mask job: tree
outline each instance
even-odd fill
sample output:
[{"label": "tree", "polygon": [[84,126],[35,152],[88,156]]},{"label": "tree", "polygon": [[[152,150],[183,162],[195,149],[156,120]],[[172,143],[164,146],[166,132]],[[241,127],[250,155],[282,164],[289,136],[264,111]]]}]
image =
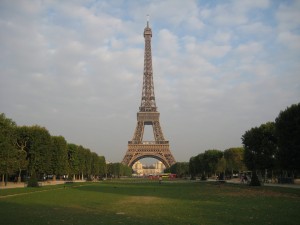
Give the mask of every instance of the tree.
[{"label": "tree", "polygon": [[189,169],[193,180],[197,175],[201,175],[201,179],[206,179],[206,177],[216,173],[217,167],[219,160],[223,157],[223,153],[222,151],[213,149],[214,150],[207,150],[203,153],[201,153],[194,157],[191,157],[189,163]]},{"label": "tree", "polygon": [[197,175],[198,171],[197,172],[197,167],[196,156],[192,157],[191,157],[189,161],[189,172],[191,175],[191,179],[195,179]]},{"label": "tree", "polygon": [[227,167],[227,163],[224,157],[223,157],[219,159],[216,166],[216,172],[220,173],[222,175],[218,178],[221,180],[224,180],[225,179],[224,175],[225,177],[225,171]]},{"label": "tree", "polygon": [[300,103],[296,104],[293,104],[285,110],[280,112],[278,116],[275,121],[276,135],[278,139],[278,158],[281,168],[285,170],[294,171],[300,171],[300,113]]},{"label": "tree", "polygon": [[203,156],[204,168],[208,175],[215,174],[216,172],[216,167],[219,160],[220,159],[222,158],[223,154],[223,152],[219,150],[214,149],[212,150],[207,150],[205,151]]},{"label": "tree", "polygon": [[17,154],[17,163],[19,172],[18,177],[18,182],[21,182],[21,173],[23,170],[27,170],[28,164],[29,164],[28,157],[28,153],[27,155],[28,150],[27,145],[28,145],[29,137],[29,127],[25,126],[21,126],[20,128],[19,126],[15,128],[15,147],[18,149]]},{"label": "tree", "polygon": [[196,177],[197,176],[202,175],[203,179],[205,177],[206,171],[206,165],[204,159],[204,153],[201,153],[196,156],[190,158],[189,165],[189,171],[191,175],[191,179],[195,179]]},{"label": "tree", "polygon": [[69,176],[70,174],[73,178],[71,179],[75,180],[76,173],[77,174],[79,174],[79,165],[78,150],[78,146],[74,144],[69,144],[67,145],[68,153],[68,160]]},{"label": "tree", "polygon": [[16,165],[17,157],[16,150],[13,144],[14,142],[14,129],[16,126],[15,122],[8,118],[7,119],[4,113],[0,114],[0,174],[2,174],[2,182],[4,182],[4,175],[6,175],[6,180],[7,182],[8,175],[13,173],[17,168],[16,169]]},{"label": "tree", "polygon": [[[10,119],[6,118],[5,114],[1,113],[0,116],[0,175],[2,175],[2,182],[6,174],[6,180],[9,174],[16,174],[18,171],[18,180],[20,181],[22,171],[27,170],[27,173],[34,178],[38,179],[45,175],[58,175],[63,175],[67,174],[72,175],[74,180],[76,175],[82,176],[82,180],[84,175],[88,178],[92,178],[92,176],[105,175],[107,171],[106,166],[105,159],[103,156],[99,157],[98,155],[83,147],[72,144],[67,144],[66,140],[61,136],[54,136],[52,137],[46,128],[35,125],[36,126],[25,126],[19,127]],[[129,172],[128,168],[121,167],[122,171]]]},{"label": "tree", "polygon": [[55,181],[56,177],[56,176],[60,176],[65,175],[68,173],[68,152],[67,143],[64,137],[60,136],[53,136],[51,137],[52,143],[52,147],[51,166],[52,174],[54,175],[53,178]]},{"label": "tree", "polygon": [[124,164],[118,163],[113,163],[112,166],[112,173],[114,176],[115,177],[121,178],[119,177],[122,176],[123,171],[122,170],[122,165]]},{"label": "tree", "polygon": [[244,148],[240,147],[236,148],[230,148],[225,150],[224,153],[224,157],[226,161],[226,166],[229,171],[231,171],[231,173],[232,175],[234,171],[237,172],[242,171],[246,169],[246,167],[244,163]]},{"label": "tree", "polygon": [[51,151],[52,147],[51,136],[46,128],[35,125],[36,126],[33,126],[29,127],[29,139],[27,145],[28,146],[28,150],[27,155],[28,153],[29,163],[28,168],[30,175],[34,174],[34,173],[38,176],[40,176],[44,174],[52,174],[52,167],[51,163],[52,155]]},{"label": "tree", "polygon": [[90,149],[84,148],[84,160],[85,170],[85,174],[87,178],[87,179],[91,179],[92,169],[92,155]]},{"label": "tree", "polygon": [[78,149],[79,168],[79,172],[81,176],[81,180],[82,178],[83,180],[84,176],[88,179],[90,179],[91,174],[92,170],[92,155],[90,150],[81,146],[79,146]]},{"label": "tree", "polygon": [[255,171],[252,175],[251,180],[249,185],[252,186],[261,186],[261,184],[257,175]]},{"label": "tree", "polygon": [[85,158],[85,150],[81,145],[79,146],[78,147],[78,158],[79,164],[78,168],[79,176],[81,176],[82,181],[84,178],[84,174],[86,173]]},{"label": "tree", "polygon": [[100,164],[100,159],[98,155],[96,153],[92,152],[91,155],[92,162],[91,169],[91,173],[93,177],[99,176]]},{"label": "tree", "polygon": [[106,161],[104,156],[99,156],[99,175],[102,177],[107,175],[107,168]]},{"label": "tree", "polygon": [[121,163],[122,171],[121,177],[122,176],[128,176],[126,177],[131,176],[132,176],[132,168],[128,166]]},{"label": "tree", "polygon": [[273,122],[267,122],[269,123],[263,124],[259,127],[252,128],[246,132],[242,137],[242,141],[245,149],[244,156],[244,160],[247,168],[251,170],[255,170],[274,169],[275,165],[275,157],[277,153],[277,140],[275,136],[275,126]]},{"label": "tree", "polygon": [[182,177],[188,175],[189,171],[189,163],[187,162],[177,162],[171,166],[168,170],[170,173],[176,174],[177,177]]},{"label": "tree", "polygon": [[107,173],[108,177],[112,177],[113,175],[113,163],[109,163],[106,165],[107,171]]},{"label": "tree", "polygon": [[196,170],[198,175],[201,175],[201,180],[206,179],[207,168],[206,163],[204,159],[204,153],[201,153],[197,155],[195,161],[196,159]]},{"label": "tree", "polygon": [[107,165],[108,167],[108,171],[109,175],[113,177],[117,177],[120,178],[120,176],[131,176],[132,174],[132,168],[128,166],[121,163],[111,163]]},{"label": "tree", "polygon": [[26,151],[18,150],[16,153],[16,165],[18,169],[18,182],[21,182],[21,172],[24,170],[26,170],[29,163],[27,159],[27,155]]}]

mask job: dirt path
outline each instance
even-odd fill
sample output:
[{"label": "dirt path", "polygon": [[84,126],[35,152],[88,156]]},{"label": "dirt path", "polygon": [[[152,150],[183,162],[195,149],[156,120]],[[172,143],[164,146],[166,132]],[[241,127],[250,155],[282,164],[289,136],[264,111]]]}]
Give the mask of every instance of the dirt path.
[{"label": "dirt path", "polygon": [[9,198],[9,197],[18,196],[31,194],[35,193],[44,192],[58,190],[70,188],[75,188],[83,186],[89,185],[91,184],[81,184],[79,185],[73,186],[71,186],[67,187],[69,186],[60,187],[52,189],[42,190],[35,190],[30,192],[22,193],[12,194],[8,195],[0,196],[0,199]]},{"label": "dirt path", "polygon": [[[12,182],[8,182],[6,186],[5,186],[3,182],[1,182],[0,185],[0,191],[1,189],[18,188],[22,188],[26,187],[26,184],[24,182],[18,183]],[[55,185],[59,184],[63,184],[66,182],[64,181],[56,180],[58,181],[46,181],[40,182],[38,183],[42,185],[41,186]],[[86,182],[81,180],[75,180],[77,181],[72,181],[75,182]]]}]

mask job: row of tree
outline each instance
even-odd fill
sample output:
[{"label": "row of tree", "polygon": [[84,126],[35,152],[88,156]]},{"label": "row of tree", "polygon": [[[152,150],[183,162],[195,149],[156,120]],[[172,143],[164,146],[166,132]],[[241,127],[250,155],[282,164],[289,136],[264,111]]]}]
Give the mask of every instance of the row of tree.
[{"label": "row of tree", "polygon": [[[51,136],[46,128],[38,126],[18,126],[10,119],[6,118],[4,114],[0,114],[0,172],[3,181],[5,175],[17,174],[20,180],[21,174],[42,176],[53,175],[54,177],[67,175],[73,179],[86,177],[90,179],[101,176],[107,175],[112,177],[131,176],[132,169],[120,163],[111,163],[107,165],[103,156],[99,156],[95,153],[84,147],[73,144],[68,144],[63,136]],[[248,169],[253,171],[274,170],[286,171],[295,176],[300,169],[300,103],[289,107],[280,113],[274,122],[270,122],[250,129],[242,136],[242,142],[245,147],[232,148],[222,151],[214,149],[206,151],[190,158],[189,162],[178,162],[166,170],[166,172],[176,173],[178,177],[183,177],[189,175],[193,177],[200,176],[207,177],[216,174],[231,174]]]},{"label": "row of tree", "polygon": [[293,176],[300,172],[300,103],[292,105],[285,110],[280,112],[278,116],[275,120],[275,122],[268,122],[257,127],[252,128],[246,132],[242,137],[242,141],[245,149],[244,160],[247,167],[251,170],[257,171],[272,170],[284,172],[286,175]]},{"label": "row of tree", "polygon": [[167,167],[164,171],[165,173],[169,173],[176,174],[177,177],[180,178],[186,177],[190,174],[189,171],[189,163],[187,162],[176,162],[176,163],[172,165],[168,168]]},{"label": "row of tree", "polygon": [[216,150],[207,150],[203,153],[198,154],[197,156],[191,157],[188,164],[189,170],[187,170],[187,163],[177,163],[171,166],[167,171],[172,173],[176,173],[179,177],[189,174],[193,177],[198,176],[207,177],[216,174],[231,174],[246,170],[255,171],[263,175],[271,175],[266,173],[266,171],[271,171],[278,174],[276,176],[288,176],[295,177],[300,170],[300,103],[292,105],[285,110],[280,112],[274,122],[268,122],[257,127],[252,128],[244,133],[242,136],[243,147],[235,148],[231,148],[224,151]]},{"label": "row of tree", "polygon": [[104,156],[99,156],[94,152],[89,151],[91,150],[80,145],[70,144],[61,136],[51,136],[49,132],[46,128],[35,125],[36,126],[17,126],[15,122],[5,116],[5,114],[0,114],[0,174],[3,182],[5,177],[14,176],[18,177],[17,181],[21,181],[21,175],[26,176],[30,176],[34,175],[41,179],[50,176],[54,178],[61,177],[72,179],[84,179],[82,178],[92,179],[96,177],[103,176],[107,173],[106,163]]},{"label": "row of tree", "polygon": [[128,166],[121,163],[111,163],[107,164],[107,176],[113,178],[118,178],[126,176],[131,176],[133,171],[132,172],[132,168]]},{"label": "row of tree", "polygon": [[189,163],[189,171],[192,178],[198,176],[207,177],[218,174],[231,174],[231,177],[235,173],[242,171],[246,169],[246,167],[243,161],[244,153],[244,148],[240,147],[235,148],[230,148],[224,151],[214,149],[210,150],[207,150],[203,153],[201,153],[196,156],[190,158]]}]

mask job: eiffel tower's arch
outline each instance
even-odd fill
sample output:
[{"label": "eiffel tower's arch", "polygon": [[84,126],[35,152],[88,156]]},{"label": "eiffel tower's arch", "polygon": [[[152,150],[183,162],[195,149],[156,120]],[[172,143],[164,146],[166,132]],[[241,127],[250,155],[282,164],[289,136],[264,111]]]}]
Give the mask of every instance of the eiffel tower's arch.
[{"label": "eiffel tower's arch", "polygon": [[[128,148],[126,153],[122,161],[122,163],[131,167],[132,167],[134,163],[140,159],[148,157],[155,158],[162,162],[165,166],[167,168],[174,164],[176,162],[170,150],[169,141],[165,140],[160,124],[159,118],[160,114],[157,110],[155,99],[153,78],[152,61],[151,45],[152,31],[149,25],[149,21],[147,21],[147,25],[144,31],[145,44],[144,61],[144,65],[143,84],[141,104],[139,108],[139,112],[137,114],[137,123],[135,131],[132,140],[128,142]],[[154,137],[155,141],[143,141],[144,130],[147,125],[152,126],[153,130]]]},{"label": "eiffel tower's arch", "polygon": [[167,160],[162,156],[158,154],[154,155],[138,154],[133,157],[132,157],[131,161],[128,166],[131,167],[138,161],[139,161],[145,158],[152,158],[156,159],[164,164],[165,167],[168,168],[170,166]]},{"label": "eiffel tower's arch", "polygon": [[128,145],[128,149],[125,156],[124,157],[122,163],[131,167],[137,161],[144,158],[154,158],[162,162],[165,166],[167,168],[174,164],[176,162],[170,150],[168,141],[158,141],[148,142],[150,141],[137,143],[129,140]]}]

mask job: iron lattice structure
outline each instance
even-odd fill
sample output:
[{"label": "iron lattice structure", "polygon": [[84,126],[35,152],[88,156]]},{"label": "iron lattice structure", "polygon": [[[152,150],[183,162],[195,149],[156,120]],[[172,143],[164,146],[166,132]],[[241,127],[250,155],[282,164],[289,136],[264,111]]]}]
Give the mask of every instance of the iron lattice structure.
[{"label": "iron lattice structure", "polygon": [[[176,162],[170,150],[169,141],[165,140],[160,124],[159,119],[160,114],[157,110],[155,99],[153,78],[152,59],[151,45],[152,31],[149,25],[149,21],[147,21],[147,25],[144,30],[145,45],[144,58],[144,65],[143,84],[141,104],[139,108],[139,112],[137,114],[137,123],[135,131],[132,140],[128,142],[128,149],[122,161],[122,163],[131,167],[132,167],[134,163],[140,159],[144,158],[149,157],[155,158],[159,160],[167,167],[169,167]],[[145,125],[151,125],[153,129],[154,141],[143,141],[143,138]]]}]

